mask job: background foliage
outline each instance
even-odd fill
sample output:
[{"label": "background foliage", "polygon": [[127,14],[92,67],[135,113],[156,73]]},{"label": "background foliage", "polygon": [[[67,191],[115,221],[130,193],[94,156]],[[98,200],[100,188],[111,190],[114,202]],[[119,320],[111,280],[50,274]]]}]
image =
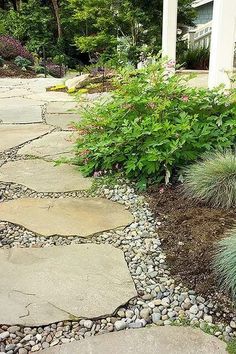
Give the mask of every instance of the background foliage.
[{"label": "background foliage", "polygon": [[[59,54],[64,54],[70,66],[74,66],[80,61],[96,60],[102,54],[108,59],[121,52],[126,55],[126,59],[136,63],[141,53],[156,53],[160,50],[161,40],[162,8],[163,0],[151,0],[147,1],[135,0],[32,0],[0,0],[0,34],[6,34],[18,39],[32,52],[40,52],[45,44],[47,56],[52,58]],[[180,26],[191,24],[194,17],[194,12],[191,6],[192,0],[179,0],[179,16],[178,21]]]}]

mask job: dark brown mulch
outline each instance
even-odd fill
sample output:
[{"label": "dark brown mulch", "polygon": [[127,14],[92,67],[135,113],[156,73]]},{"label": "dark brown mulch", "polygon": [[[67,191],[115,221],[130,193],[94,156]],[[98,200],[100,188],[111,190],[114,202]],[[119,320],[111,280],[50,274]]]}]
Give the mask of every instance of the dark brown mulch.
[{"label": "dark brown mulch", "polygon": [[15,64],[9,61],[5,61],[4,64],[8,66],[6,67],[8,68],[0,67],[0,77],[3,78],[11,77],[26,78],[33,78],[37,76],[35,72],[31,69],[26,69],[28,70],[24,71]]},{"label": "dark brown mulch", "polygon": [[172,274],[177,280],[181,280],[184,285],[205,296],[220,297],[229,300],[229,297],[222,294],[220,290],[217,278],[212,269],[212,262],[217,243],[224,235],[225,231],[235,224],[236,218],[236,210],[227,210],[210,208],[202,204],[197,205],[183,197],[180,186],[164,188],[152,187],[148,190],[148,195],[151,207],[155,215],[161,222],[159,229],[159,235],[162,242],[162,246],[167,256],[167,261],[170,266]]}]

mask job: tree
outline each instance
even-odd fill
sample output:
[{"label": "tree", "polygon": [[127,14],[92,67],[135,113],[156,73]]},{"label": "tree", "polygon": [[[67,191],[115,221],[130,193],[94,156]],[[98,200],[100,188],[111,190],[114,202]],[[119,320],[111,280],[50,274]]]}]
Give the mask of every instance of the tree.
[{"label": "tree", "polygon": [[62,31],[61,27],[60,16],[59,9],[58,0],[51,0],[52,5],[54,12],[55,17],[57,26],[57,30],[58,38],[61,38],[62,36]]},{"label": "tree", "polygon": [[[75,37],[75,42],[79,50],[83,52],[89,52],[91,56],[97,53],[104,53],[113,55],[116,51],[121,38],[124,47],[125,43],[128,57],[136,63],[141,52],[146,51],[152,53],[157,53],[161,47],[162,17],[163,0],[148,0],[150,1],[137,0],[69,0],[74,7],[74,18],[78,23],[80,27],[80,31]],[[191,6],[192,0],[179,0],[179,10],[178,23],[192,24],[194,16],[194,12]]]}]

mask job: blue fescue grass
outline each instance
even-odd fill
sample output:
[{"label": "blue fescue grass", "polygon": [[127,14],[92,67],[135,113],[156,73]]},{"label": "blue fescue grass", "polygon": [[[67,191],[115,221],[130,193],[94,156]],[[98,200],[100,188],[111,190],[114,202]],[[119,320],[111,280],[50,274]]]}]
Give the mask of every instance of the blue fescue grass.
[{"label": "blue fescue grass", "polygon": [[201,161],[191,165],[185,170],[185,174],[184,191],[187,196],[197,201],[202,201],[213,207],[220,207],[228,209],[228,208],[236,206],[236,155],[231,151],[227,151],[223,152],[215,152],[206,157]]}]

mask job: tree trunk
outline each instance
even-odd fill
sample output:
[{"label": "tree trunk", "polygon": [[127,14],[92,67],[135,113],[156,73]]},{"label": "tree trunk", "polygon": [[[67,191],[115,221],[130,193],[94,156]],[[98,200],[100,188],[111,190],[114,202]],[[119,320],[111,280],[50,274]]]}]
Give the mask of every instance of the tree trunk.
[{"label": "tree trunk", "polygon": [[58,0],[51,0],[53,8],[56,21],[57,25],[57,28],[58,38],[61,38],[62,37],[62,33],[60,19],[59,8],[58,4]]},{"label": "tree trunk", "polygon": [[0,9],[5,10],[5,0],[0,0]]}]

